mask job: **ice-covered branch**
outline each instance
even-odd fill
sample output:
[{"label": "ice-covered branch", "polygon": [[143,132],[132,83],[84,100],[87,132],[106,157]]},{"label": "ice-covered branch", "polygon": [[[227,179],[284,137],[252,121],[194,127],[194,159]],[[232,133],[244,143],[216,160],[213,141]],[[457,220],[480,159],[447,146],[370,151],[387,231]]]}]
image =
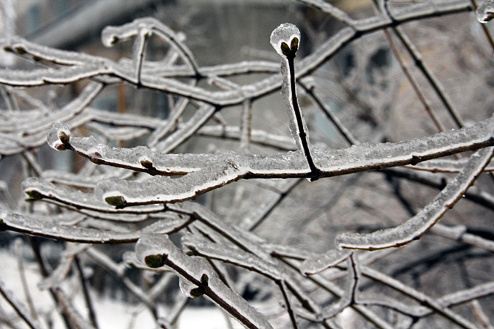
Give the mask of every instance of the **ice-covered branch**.
[{"label": "ice-covered branch", "polygon": [[360,266],[362,276],[366,276],[378,282],[388,286],[420,303],[421,305],[425,306],[463,328],[468,329],[475,329],[476,327],[473,323],[466,319],[464,317],[449,309],[444,305],[430,296],[404,284],[399,281],[388,276],[378,271],[366,266]]},{"label": "ice-covered branch", "polygon": [[[381,16],[354,22],[358,31],[351,28],[345,28],[341,30],[308,56],[299,61],[297,67],[297,79],[304,77],[316,70],[339,50],[351,42],[365,35],[387,27],[399,25],[414,20],[467,11],[471,9],[470,1],[460,0],[433,3],[426,3],[408,6],[404,9],[393,11],[393,21]],[[41,85],[47,83],[70,83],[81,79],[107,75],[115,76],[127,81],[133,82],[134,74],[132,68],[128,65],[116,63],[106,59],[97,58],[86,54],[91,60],[86,57],[82,60],[78,58],[73,61],[85,63],[58,69],[41,69],[30,71],[24,71],[0,70],[0,82],[7,85],[30,86]],[[279,89],[282,85],[278,73],[255,83],[242,86],[240,89],[228,91],[208,91],[202,88],[188,85],[177,80],[153,75],[156,71],[150,70],[153,74],[147,74],[144,66],[141,76],[141,86],[168,92],[218,106],[229,106],[243,103],[247,99],[256,99]],[[57,55],[51,55],[52,50],[48,49],[51,57],[63,56],[71,59],[74,53],[57,51]],[[10,47],[8,42],[0,40],[5,46]],[[239,64],[236,68],[245,67],[245,64]],[[219,75],[214,68],[215,75]],[[228,69],[223,73],[227,73]]]},{"label": "ice-covered branch", "polygon": [[[62,144],[62,149],[71,149],[98,164],[105,164],[155,175],[185,175],[175,178],[157,176],[140,181],[122,181],[114,178],[97,184],[98,193],[107,203],[120,207],[158,203],[174,202],[191,198],[199,194],[219,187],[242,178],[271,178],[314,177],[312,172],[305,164],[306,160],[299,152],[291,152],[279,155],[266,156],[234,153],[216,154],[158,154],[145,147],[129,149],[112,148],[98,143],[92,138],[70,138],[67,144],[60,139],[60,129],[55,128],[51,133],[49,143],[57,149],[57,145]],[[314,149],[314,161],[321,172],[318,177],[336,176],[366,170],[412,164],[427,160],[468,150],[473,150],[492,145],[494,141],[492,137],[493,118],[463,129],[437,134],[429,137],[398,143],[388,143],[369,145],[363,144],[340,150]],[[37,184],[37,188],[26,182],[26,191],[36,191],[38,196],[50,198],[50,188]],[[52,194],[61,194],[54,190]],[[70,196],[74,192],[65,194]]]},{"label": "ice-covered branch", "polygon": [[303,273],[307,275],[316,274],[328,268],[333,267],[337,265],[341,262],[348,258],[351,252],[347,251],[331,250],[322,255],[316,255],[316,257],[310,258],[305,260],[300,267],[303,269]]},{"label": "ice-covered branch", "polygon": [[[435,159],[433,160],[427,161],[414,165],[407,167],[413,169],[432,172],[435,173],[439,172],[448,173],[456,173],[462,170],[467,163],[468,159],[453,160],[451,159]],[[484,172],[494,172],[494,165],[489,164],[484,168]]]},{"label": "ice-covered branch", "polygon": [[435,199],[421,210],[417,215],[410,219],[405,223],[396,227],[382,230],[367,234],[345,233],[338,236],[337,241],[338,246],[342,248],[372,250],[388,248],[401,246],[409,243],[417,239],[434,225],[444,214],[448,210],[454,206],[482,172],[485,166],[489,163],[492,156],[493,148],[489,147],[481,150],[472,155],[462,171],[457,175]]},{"label": "ice-covered branch", "polygon": [[87,227],[68,225],[61,222],[61,218],[66,218],[65,214],[57,217],[27,214],[0,209],[0,224],[4,229],[41,237],[49,238],[82,243],[105,244],[111,244],[135,242],[142,234],[154,232],[169,233],[177,231],[190,223],[189,219],[178,217],[159,220],[152,224],[147,225],[142,229],[127,233],[106,231],[98,229]]},{"label": "ice-covered branch", "polygon": [[154,268],[165,266],[169,267],[180,276],[181,280],[185,280],[188,285],[193,285],[193,288],[186,288],[192,296],[205,295],[231,315],[239,320],[246,327],[252,329],[271,329],[272,327],[263,316],[238,295],[226,286],[218,277],[214,271],[206,261],[198,259],[193,259],[185,254],[172,243],[166,235],[149,234],[141,238],[136,245],[136,253],[139,259],[149,267]]},{"label": "ice-covered branch", "polygon": [[[351,131],[332,113],[332,102],[341,103],[336,94],[329,103],[321,96],[334,94],[333,86],[343,80],[346,98],[361,98],[360,77],[349,83],[362,62],[346,56],[350,44],[377,31],[396,28],[407,51],[446,107],[455,109],[417,50],[398,28],[407,22],[469,11],[476,6],[474,0],[442,0],[411,4],[379,2],[380,13],[366,18],[352,11],[347,13],[324,0],[298,0],[304,4],[335,18],[345,27],[304,49],[312,52],[294,62],[302,39],[296,26],[285,24],[273,31],[272,44],[283,60],[281,75],[277,63],[265,61],[247,61],[203,67],[185,43],[185,36],[150,18],[104,29],[102,40],[108,47],[126,38],[135,43],[132,54],[120,60],[40,46],[21,38],[0,39],[0,46],[26,61],[19,66],[22,70],[7,68],[0,69],[0,143],[1,169],[19,161],[23,168],[6,179],[4,191],[13,180],[24,179],[23,188],[28,200],[14,200],[18,193],[0,196],[0,229],[30,237],[43,277],[41,288],[48,288],[68,327],[96,327],[94,314],[87,322],[72,305],[72,296],[64,294],[65,282],[77,283],[89,299],[82,268],[77,266],[82,281],[76,282],[70,270],[79,257],[90,257],[91,267],[100,268],[124,286],[142,304],[136,314],[147,308],[158,326],[172,328],[188,302],[186,298],[173,298],[173,305],[166,305],[166,320],[162,320],[159,297],[177,274],[180,288],[186,297],[205,296],[248,328],[296,327],[313,326],[340,328],[338,315],[348,307],[367,325],[382,329],[393,329],[404,316],[409,321],[427,321],[432,314],[463,328],[473,329],[476,309],[457,310],[454,306],[472,302],[494,294],[493,282],[455,287],[435,298],[368,266],[379,259],[381,266],[402,261],[397,267],[408,269],[410,262],[392,248],[420,238],[424,232],[479,258],[494,250],[490,231],[478,222],[445,226],[436,222],[463,196],[492,211],[494,199],[482,177],[475,187],[471,186],[482,173],[494,171],[491,161],[494,144],[494,117],[467,124],[464,128],[399,142],[360,144],[366,124]],[[323,220],[333,206],[352,207],[362,193],[384,200],[391,194],[402,201],[398,178],[442,190],[433,201],[403,225],[367,235],[345,234],[337,237],[342,250],[329,249],[339,224]],[[351,147],[335,149],[310,141],[304,117],[305,100],[319,109]],[[278,135],[285,127],[269,125],[269,115],[251,118],[266,96],[281,89],[287,99],[295,138]],[[142,104],[124,105],[128,85],[160,95],[160,106],[168,109],[155,118],[132,114]],[[50,239],[68,246],[59,258],[58,267],[50,273],[44,262],[38,242]],[[343,73],[326,86],[315,85],[330,66],[329,60],[343,49],[344,60],[351,72]],[[90,106],[102,91],[107,92],[118,86],[118,112]],[[111,244],[136,243],[136,250],[124,254],[122,263],[106,253]],[[156,61],[147,46],[152,35],[164,40],[167,53]],[[380,109],[366,103],[365,109],[373,112],[372,123],[383,132],[396,127],[380,125]],[[53,159],[40,148],[48,136],[48,143],[54,150],[74,153]],[[62,107],[56,105],[73,85],[80,92]],[[290,238],[303,231],[321,237],[316,243]],[[200,136],[208,142],[223,142],[215,146],[185,142]],[[375,298],[366,298],[376,284],[387,289]],[[389,220],[393,215],[381,210],[377,204],[367,208]],[[358,188],[355,199],[341,197],[348,188]],[[308,194],[304,179],[319,180]],[[318,208],[307,216],[298,206],[306,201],[307,208]],[[152,271],[143,274],[140,286],[132,275],[141,270]],[[390,191],[380,184],[381,173],[392,185]],[[255,290],[254,300],[244,300],[240,294]],[[415,199],[403,206],[414,216]],[[67,85],[62,93],[52,95],[50,90],[63,88],[49,84]],[[41,89],[51,93],[37,100],[25,91],[38,96]],[[482,10],[483,20],[492,19],[490,10]],[[463,122],[454,111],[451,116],[458,126]],[[418,96],[429,110],[425,91]],[[297,98],[297,83],[306,93]],[[369,225],[348,220],[342,225]],[[261,301],[262,313],[255,310],[256,301]],[[398,318],[387,316],[387,311],[400,313]],[[308,26],[305,34],[308,38],[315,32]],[[440,121],[431,113],[437,127],[443,129]],[[226,151],[232,144],[241,146],[238,150]],[[314,119],[318,133],[325,129]],[[471,110],[481,109],[477,103],[471,103]],[[329,177],[357,173],[341,179]],[[350,249],[367,249],[358,255]],[[391,136],[409,136],[407,131]],[[267,235],[274,226],[277,234]],[[105,249],[90,245],[106,244]],[[372,253],[367,250],[390,248]],[[46,170],[54,163],[56,170]],[[351,116],[353,108],[343,114]]]},{"label": "ice-covered branch", "polygon": [[297,98],[294,61],[296,56],[297,51],[300,45],[300,31],[294,24],[286,23],[277,27],[271,34],[270,41],[272,46],[275,50],[282,58],[282,66],[281,70],[283,79],[283,84],[282,91],[285,96],[293,118],[290,126],[293,131],[294,138],[301,147],[312,175],[315,179],[319,174],[319,170],[315,164],[311,152],[309,144],[308,130]]},{"label": "ice-covered branch", "polygon": [[[154,33],[171,44],[195,73],[199,74],[197,64],[192,53],[188,47],[181,41],[179,36],[171,29],[156,19],[150,18],[139,18],[130,23],[116,27],[110,26],[105,28],[102,33],[102,41],[105,46],[111,46],[121,40],[125,40],[135,35],[138,39],[138,43],[143,42],[148,33]],[[140,68],[142,64],[142,58],[140,59],[144,50],[142,45],[137,47],[137,52],[135,61],[136,66],[139,67],[138,72],[140,72]]]}]

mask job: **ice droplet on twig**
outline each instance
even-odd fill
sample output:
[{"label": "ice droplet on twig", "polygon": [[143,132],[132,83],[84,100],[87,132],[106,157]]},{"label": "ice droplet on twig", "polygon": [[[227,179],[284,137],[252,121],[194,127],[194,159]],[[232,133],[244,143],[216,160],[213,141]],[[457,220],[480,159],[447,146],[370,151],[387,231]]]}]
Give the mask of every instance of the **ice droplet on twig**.
[{"label": "ice droplet on twig", "polygon": [[71,135],[69,126],[63,123],[57,122],[53,126],[47,138],[48,145],[54,149],[59,151],[67,149],[70,144],[70,137]]},{"label": "ice droplet on twig", "polygon": [[271,34],[270,41],[271,45],[280,56],[286,56],[287,51],[296,51],[298,48],[300,40],[300,32],[298,28],[294,25],[290,23],[283,23],[273,30]]},{"label": "ice droplet on twig", "polygon": [[479,22],[484,24],[494,18],[494,0],[484,0],[479,6],[476,12],[477,18]]}]

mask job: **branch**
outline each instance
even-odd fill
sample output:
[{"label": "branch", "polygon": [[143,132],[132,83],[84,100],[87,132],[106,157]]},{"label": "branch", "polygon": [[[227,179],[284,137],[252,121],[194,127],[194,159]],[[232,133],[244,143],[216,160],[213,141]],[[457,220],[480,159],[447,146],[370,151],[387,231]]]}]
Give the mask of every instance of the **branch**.
[{"label": "branch", "polygon": [[0,294],[15,311],[24,322],[32,329],[38,329],[39,327],[30,317],[25,309],[24,305],[21,304],[5,287],[4,283],[0,280]]},{"label": "branch", "polygon": [[[131,206],[173,202],[185,200],[242,178],[294,178],[299,177],[314,178],[313,173],[304,163],[306,159],[296,152],[266,156],[232,153],[218,154],[168,154],[156,153],[145,147],[126,149],[111,148],[97,143],[94,138],[70,138],[62,142],[59,135],[66,128],[62,128],[52,130],[49,141],[55,148],[70,149],[98,164],[105,164],[156,175],[188,174],[179,178],[159,177],[149,178],[142,181],[124,181],[117,179],[109,179],[98,184],[97,189],[98,193],[107,203],[121,208]],[[468,150],[474,150],[494,144],[492,118],[484,121],[463,129],[441,133],[425,138],[396,143],[386,143],[370,145],[363,144],[340,150],[315,150],[315,162],[320,171],[319,177],[327,177],[375,169],[415,163]],[[92,203],[84,202],[84,198],[90,198],[87,193],[73,191],[47,184],[40,180],[29,180],[24,183],[26,193],[35,195],[35,198],[47,198],[93,210],[112,211],[101,201],[92,197]]]},{"label": "branch", "polygon": [[189,224],[189,219],[177,217],[175,220],[170,219],[160,220],[141,229],[130,233],[125,233],[105,231],[98,229],[64,225],[54,216],[47,217],[47,216],[28,214],[0,209],[0,226],[5,229],[31,235],[73,242],[100,244],[117,244],[135,242],[142,234],[154,232],[171,233],[176,231]]},{"label": "branch", "polygon": [[196,287],[190,291],[194,294],[203,294],[207,296],[215,303],[241,322],[242,324],[251,329],[272,329],[272,327],[264,318],[264,317],[253,308],[244,300],[225,285],[218,277],[214,271],[206,261],[202,260],[193,260],[184,254],[170,241],[166,235],[149,234],[142,237],[136,245],[136,253],[139,259],[148,266],[152,268],[156,268],[165,265],[169,267],[179,275],[184,280]]},{"label": "branch", "polygon": [[401,246],[409,243],[417,239],[428,230],[443,216],[445,212],[453,207],[455,203],[461,199],[464,194],[482,172],[484,168],[490,161],[494,149],[491,147],[476,152],[469,160],[464,168],[445,188],[434,200],[425,207],[415,216],[410,219],[405,223],[396,227],[382,230],[367,234],[347,233],[340,234],[337,238],[337,243],[340,248],[371,250],[381,249]]},{"label": "branch", "polygon": [[292,24],[286,23],[277,27],[271,34],[270,41],[272,46],[282,58],[282,70],[283,84],[282,91],[287,97],[289,107],[294,118],[291,127],[293,130],[294,137],[298,142],[302,149],[313,178],[317,178],[320,172],[315,164],[309,147],[308,132],[297,98],[295,78],[295,71],[294,60],[300,44],[300,32],[296,26]]}]

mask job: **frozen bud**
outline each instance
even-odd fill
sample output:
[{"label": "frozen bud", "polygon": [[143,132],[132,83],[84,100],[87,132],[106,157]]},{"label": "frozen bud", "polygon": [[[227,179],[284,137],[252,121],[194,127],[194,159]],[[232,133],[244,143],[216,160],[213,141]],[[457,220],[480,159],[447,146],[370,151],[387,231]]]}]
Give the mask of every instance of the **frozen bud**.
[{"label": "frozen bud", "polygon": [[67,149],[70,145],[70,135],[71,137],[70,128],[66,124],[60,123],[55,123],[52,128],[47,138],[47,141],[50,146],[51,147],[56,150],[63,150]]},{"label": "frozen bud", "polygon": [[480,23],[486,23],[492,19],[494,18],[494,0],[484,0],[480,5],[477,10],[476,15],[477,13],[477,18]]},{"label": "frozen bud", "polygon": [[43,195],[38,191],[34,189],[27,189],[24,191],[27,197],[27,200],[35,201],[36,200],[41,200],[43,197]]},{"label": "frozen bud", "polygon": [[101,151],[103,148],[103,146],[99,144],[95,146],[88,149],[87,154],[90,160],[91,161],[95,163],[100,163],[101,157],[102,159]]},{"label": "frozen bud", "polygon": [[165,265],[166,258],[164,255],[160,254],[157,254],[153,255],[149,255],[144,258],[144,261],[146,265],[152,268],[156,268],[161,267]]},{"label": "frozen bud", "polygon": [[123,195],[116,191],[112,191],[114,192],[109,192],[104,194],[103,197],[104,201],[108,204],[114,206],[118,208],[122,208],[126,206],[126,201]]},{"label": "frozen bud", "polygon": [[200,282],[201,281],[200,285],[196,285],[190,282],[183,278],[179,278],[179,287],[183,294],[190,298],[194,298],[202,296],[205,292],[205,290],[208,285],[209,278],[206,273],[202,273]]},{"label": "frozen bud", "polygon": [[142,167],[149,169],[153,168],[153,161],[147,156],[143,156],[139,158],[139,161]]},{"label": "frozen bud", "polygon": [[170,251],[170,246],[171,242],[166,235],[158,234],[143,234],[136,244],[135,250],[137,259],[141,262],[152,268],[157,268],[165,265],[167,260],[167,256]]},{"label": "frozen bud", "polygon": [[102,42],[105,47],[111,47],[115,44],[119,42],[119,38],[116,34],[115,28],[111,26],[107,26],[109,27],[104,28],[102,32],[101,37]]},{"label": "frozen bud", "polygon": [[271,33],[270,42],[272,46],[275,50],[280,56],[287,56],[294,57],[299,47],[300,41],[300,32],[298,28],[294,25],[290,23],[284,23],[279,26]]}]

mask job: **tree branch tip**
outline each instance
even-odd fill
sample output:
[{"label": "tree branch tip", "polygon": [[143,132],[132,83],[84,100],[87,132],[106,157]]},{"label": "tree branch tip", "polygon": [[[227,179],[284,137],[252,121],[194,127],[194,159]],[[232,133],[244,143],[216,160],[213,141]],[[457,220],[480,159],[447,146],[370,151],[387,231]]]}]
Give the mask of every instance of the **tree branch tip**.
[{"label": "tree branch tip", "polygon": [[141,156],[143,157],[139,158],[139,162],[144,168],[149,169],[154,169],[154,165],[152,159],[146,156]]},{"label": "tree branch tip", "polygon": [[61,151],[71,149],[70,141],[71,135],[70,128],[67,124],[60,122],[56,122],[52,127],[50,132],[47,137],[47,142],[51,148],[56,149],[54,150]]},{"label": "tree branch tip", "polygon": [[291,58],[295,57],[295,55],[299,47],[300,41],[300,31],[296,25],[289,23],[283,23],[273,30],[270,37],[270,42],[272,46],[279,55],[283,57]]},{"label": "tree branch tip", "polygon": [[118,210],[127,206],[127,202],[124,196],[120,193],[116,191],[111,191],[113,192],[108,192],[103,195],[103,198],[106,203],[110,205],[115,206]]},{"label": "tree branch tip", "polygon": [[158,268],[163,266],[167,263],[166,262],[167,257],[163,254],[154,254],[150,255],[146,255],[144,258],[144,262],[148,267],[153,268]]},{"label": "tree branch tip", "polygon": [[42,194],[38,191],[34,189],[26,189],[24,192],[27,198],[25,199],[28,201],[34,201],[43,199],[43,194]]}]

